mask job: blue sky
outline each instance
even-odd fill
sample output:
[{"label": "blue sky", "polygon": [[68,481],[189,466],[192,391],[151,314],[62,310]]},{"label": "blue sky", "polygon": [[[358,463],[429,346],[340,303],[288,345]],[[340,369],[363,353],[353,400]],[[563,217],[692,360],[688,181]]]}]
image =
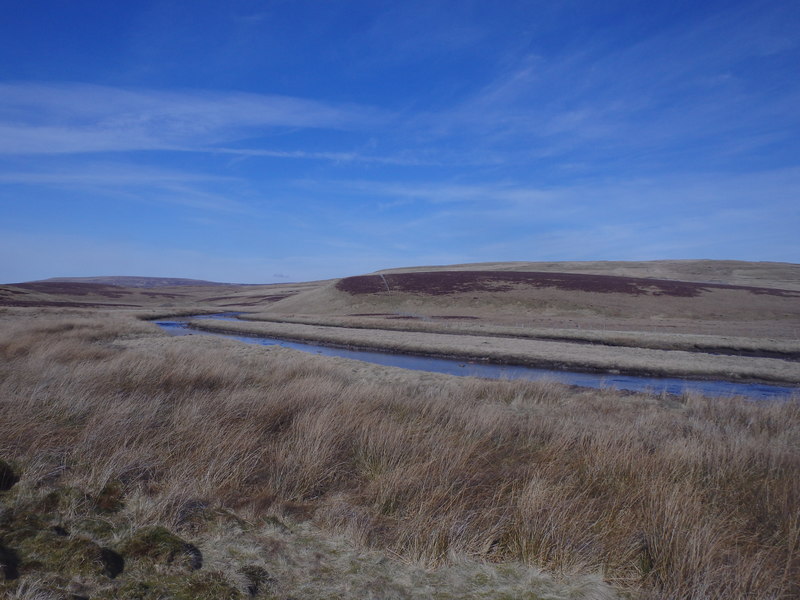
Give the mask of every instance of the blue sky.
[{"label": "blue sky", "polygon": [[203,1],[4,0],[0,28],[0,282],[62,276],[119,275],[171,276],[258,283],[337,277],[397,266],[507,260],[628,260],[704,258],[800,262],[800,2],[564,1]]}]

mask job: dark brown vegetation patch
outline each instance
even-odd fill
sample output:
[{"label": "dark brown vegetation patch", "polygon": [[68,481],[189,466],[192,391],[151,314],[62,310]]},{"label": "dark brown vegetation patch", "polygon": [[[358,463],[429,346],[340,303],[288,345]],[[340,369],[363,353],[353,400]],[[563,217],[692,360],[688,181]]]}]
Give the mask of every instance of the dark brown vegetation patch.
[{"label": "dark brown vegetation patch", "polygon": [[29,283],[23,283],[13,284],[15,287],[35,292],[58,295],[83,296],[91,295],[96,296],[101,296],[109,298],[119,298],[132,293],[118,286],[87,283],[55,282],[31,282]]},{"label": "dark brown vegetation patch", "polygon": [[4,298],[0,295],[0,306],[25,308],[40,307],[77,308],[105,308],[109,307],[120,308],[141,308],[141,305],[135,304],[119,304],[101,303],[79,302],[60,301],[30,300],[16,300]]},{"label": "dark brown vegetation patch", "polygon": [[251,304],[266,302],[272,303],[295,295],[291,293],[287,293],[285,294],[273,294],[253,296],[237,296],[233,295],[203,298],[205,299],[202,300],[211,302],[215,301],[232,300],[250,301]]},{"label": "dark brown vegetation patch", "polygon": [[432,316],[431,319],[436,320],[479,320],[479,317],[474,316],[458,315],[441,315],[437,316]]},{"label": "dark brown vegetation patch", "polygon": [[507,292],[520,287],[543,288],[554,288],[569,291],[639,295],[694,297],[713,289],[724,289],[748,291],[752,293],[800,298],[800,292],[767,288],[627,277],[589,274],[504,271],[438,271],[355,276],[343,279],[336,284],[337,289],[355,295],[397,292],[430,295],[435,296],[471,292]]}]

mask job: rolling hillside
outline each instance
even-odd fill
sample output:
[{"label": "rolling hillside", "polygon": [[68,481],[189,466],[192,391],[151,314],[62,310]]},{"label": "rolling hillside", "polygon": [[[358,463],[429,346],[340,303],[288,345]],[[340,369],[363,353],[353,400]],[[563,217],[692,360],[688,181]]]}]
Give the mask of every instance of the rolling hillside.
[{"label": "rolling hillside", "polygon": [[[800,265],[722,262],[717,270],[715,261],[666,261],[654,263],[504,263],[390,270],[333,281],[277,302],[267,309],[268,313],[365,317],[392,319],[470,319],[494,324],[624,330],[657,331],[735,335],[797,337],[800,318]],[[619,273],[638,273],[649,277],[635,277]]]}]

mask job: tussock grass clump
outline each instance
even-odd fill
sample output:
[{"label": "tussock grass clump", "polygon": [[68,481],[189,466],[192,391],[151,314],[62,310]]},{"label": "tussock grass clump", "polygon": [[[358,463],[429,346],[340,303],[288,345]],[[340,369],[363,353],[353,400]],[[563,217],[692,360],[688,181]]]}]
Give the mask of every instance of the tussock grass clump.
[{"label": "tussock grass clump", "polygon": [[438,379],[429,384],[368,382],[355,378],[340,362],[256,347],[243,351],[234,343],[204,338],[146,339],[127,345],[113,340],[150,333],[145,324],[108,317],[65,325],[47,319],[3,329],[0,340],[0,455],[24,467],[18,486],[71,485],[87,491],[89,498],[117,497],[114,507],[133,529],[161,525],[182,538],[215,510],[229,510],[250,522],[275,514],[294,522],[306,521],[426,566],[451,565],[465,556],[490,563],[529,564],[569,578],[578,573],[599,573],[617,587],[644,598],[791,598],[800,595],[800,404],[795,400],[770,404],[696,397],[654,398],[609,391],[578,390],[547,383]]}]

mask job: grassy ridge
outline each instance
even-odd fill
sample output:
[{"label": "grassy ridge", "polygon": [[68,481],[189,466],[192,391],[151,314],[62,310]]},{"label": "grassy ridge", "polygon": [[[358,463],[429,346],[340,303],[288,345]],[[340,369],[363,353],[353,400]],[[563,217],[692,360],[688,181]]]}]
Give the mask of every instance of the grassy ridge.
[{"label": "grassy ridge", "polygon": [[[800,594],[800,519],[800,407],[797,402],[757,403],[687,397],[679,401],[598,391],[578,391],[553,384],[440,379],[423,387],[412,380],[390,385],[353,376],[344,361],[301,356],[283,349],[248,348],[214,339],[163,339],[148,325],[125,317],[99,315],[3,322],[0,337],[0,455],[24,474],[14,489],[75,488],[97,497],[112,481],[119,485],[120,520],[137,527],[160,525],[191,542],[191,535],[225,537],[207,521],[219,511],[252,521],[272,515],[345,535],[350,541],[431,565],[450,565],[458,556],[507,565],[529,564],[585,583],[583,596],[546,580],[551,597],[610,597],[611,591],[577,574],[600,573],[617,588],[643,598],[792,598]],[[219,584],[246,591],[227,558],[218,560]],[[94,543],[108,544],[124,555],[130,532],[118,531]],[[442,580],[436,594],[480,597],[477,591],[457,591]],[[136,556],[128,558],[132,570],[103,585],[121,585],[138,569]],[[291,590],[289,574],[273,584],[284,594]],[[396,583],[395,597],[418,597]]]}]

